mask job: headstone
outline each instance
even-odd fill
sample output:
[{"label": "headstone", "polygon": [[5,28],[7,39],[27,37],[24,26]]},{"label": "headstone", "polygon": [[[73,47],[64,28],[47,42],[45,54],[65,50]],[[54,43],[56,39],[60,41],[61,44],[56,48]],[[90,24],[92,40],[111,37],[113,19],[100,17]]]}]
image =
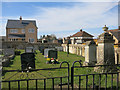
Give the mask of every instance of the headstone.
[{"label": "headstone", "polygon": [[58,58],[57,51],[58,50],[49,50],[48,53],[48,58],[53,58],[57,59]]},{"label": "headstone", "polygon": [[35,57],[34,53],[25,53],[21,54],[21,66],[22,70],[29,69],[35,69]]},{"label": "headstone", "polygon": [[44,49],[44,57],[46,57],[47,59],[48,55],[49,50],[55,50],[55,48],[48,48]]},{"label": "headstone", "polygon": [[93,41],[88,41],[86,42],[85,51],[85,60],[84,65],[95,65],[96,61],[97,63],[96,56],[96,43]]},{"label": "headstone", "polygon": [[3,53],[6,57],[7,54],[7,56],[11,55],[15,55],[15,51],[14,48],[7,48],[9,49],[5,49],[4,48]]},{"label": "headstone", "polygon": [[26,53],[30,53],[34,52],[34,48],[32,47],[26,47],[25,50]]}]

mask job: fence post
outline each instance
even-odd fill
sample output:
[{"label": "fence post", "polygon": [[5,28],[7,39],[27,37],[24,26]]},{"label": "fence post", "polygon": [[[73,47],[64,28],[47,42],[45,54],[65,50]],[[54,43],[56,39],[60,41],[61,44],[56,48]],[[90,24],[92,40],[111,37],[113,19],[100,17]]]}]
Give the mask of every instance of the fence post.
[{"label": "fence post", "polygon": [[74,86],[74,67],[71,67],[71,84],[72,90],[73,90]]},{"label": "fence post", "polygon": [[72,90],[74,89],[74,64],[77,62],[80,64],[80,68],[82,66],[81,61],[81,60],[78,61],[74,61],[71,68],[71,84]]},{"label": "fence post", "polygon": [[60,68],[62,68],[62,64],[65,63],[68,65],[68,90],[69,90],[69,63],[66,61],[64,61],[60,63]]}]

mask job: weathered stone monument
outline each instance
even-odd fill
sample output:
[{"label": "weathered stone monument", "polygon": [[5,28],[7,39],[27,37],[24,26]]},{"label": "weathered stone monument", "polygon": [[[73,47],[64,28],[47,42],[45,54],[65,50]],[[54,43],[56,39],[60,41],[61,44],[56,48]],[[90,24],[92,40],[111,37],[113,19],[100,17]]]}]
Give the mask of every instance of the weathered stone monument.
[{"label": "weathered stone monument", "polygon": [[97,64],[102,65],[107,64],[111,64],[109,65],[114,64],[115,64],[115,60],[114,49],[114,40],[112,35],[111,35],[107,32],[108,28],[107,26],[106,28],[106,24],[104,28],[103,26],[103,30],[106,31],[98,37],[98,47],[97,58],[98,56],[97,60]]},{"label": "weathered stone monument", "polygon": [[95,65],[96,61],[97,63],[96,56],[96,43],[93,41],[87,41],[85,47],[85,60],[84,65]]},{"label": "weathered stone monument", "polygon": [[[108,71],[113,69],[114,67],[113,66],[115,63],[114,46],[114,40],[112,35],[111,35],[107,32],[108,28],[107,26],[106,28],[106,24],[104,28],[103,26],[104,33],[102,34],[98,37],[98,43],[97,58],[97,64],[95,65],[112,65],[108,67],[106,67],[102,70],[104,71]],[[95,69],[97,69],[96,67]]]}]

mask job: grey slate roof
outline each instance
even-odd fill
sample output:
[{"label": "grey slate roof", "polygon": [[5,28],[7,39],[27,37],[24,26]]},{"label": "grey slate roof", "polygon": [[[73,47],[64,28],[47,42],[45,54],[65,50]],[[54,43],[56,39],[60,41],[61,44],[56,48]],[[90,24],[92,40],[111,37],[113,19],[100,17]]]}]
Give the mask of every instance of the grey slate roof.
[{"label": "grey slate roof", "polygon": [[113,35],[114,36],[116,37],[116,40],[117,38],[120,43],[120,30],[119,29],[115,29],[113,30],[108,30],[109,33],[110,31]]},{"label": "grey slate roof", "polygon": [[31,21],[37,28],[36,24],[36,21],[34,20],[22,20],[22,23],[20,23],[20,20],[8,20],[7,23],[6,28],[25,28],[25,26],[27,26]]}]

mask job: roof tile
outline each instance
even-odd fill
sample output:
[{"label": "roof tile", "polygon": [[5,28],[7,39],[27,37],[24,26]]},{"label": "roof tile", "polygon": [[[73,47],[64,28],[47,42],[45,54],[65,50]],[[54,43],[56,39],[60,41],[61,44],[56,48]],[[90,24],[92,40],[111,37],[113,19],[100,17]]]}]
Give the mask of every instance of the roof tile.
[{"label": "roof tile", "polygon": [[9,20],[8,19],[6,28],[25,28],[25,26],[29,24],[31,21],[36,27],[36,21],[32,20],[22,20],[22,23],[20,23],[20,20]]}]

